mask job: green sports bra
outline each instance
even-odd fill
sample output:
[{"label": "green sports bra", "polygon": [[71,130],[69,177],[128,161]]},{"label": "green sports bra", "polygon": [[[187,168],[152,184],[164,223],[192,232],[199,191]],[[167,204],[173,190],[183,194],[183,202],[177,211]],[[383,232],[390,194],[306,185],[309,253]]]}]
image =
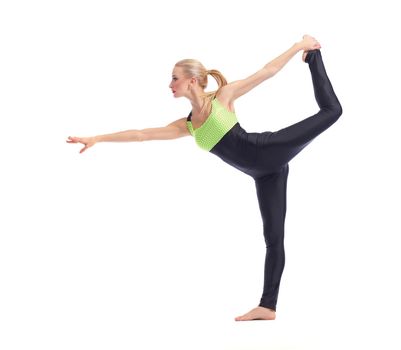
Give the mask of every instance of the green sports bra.
[{"label": "green sports bra", "polygon": [[192,111],[187,118],[187,127],[192,136],[194,136],[196,142],[199,147],[209,152],[223,137],[238,121],[235,113],[228,111],[216,98],[212,100],[211,107],[211,113],[203,124],[198,129],[194,129],[191,121]]}]

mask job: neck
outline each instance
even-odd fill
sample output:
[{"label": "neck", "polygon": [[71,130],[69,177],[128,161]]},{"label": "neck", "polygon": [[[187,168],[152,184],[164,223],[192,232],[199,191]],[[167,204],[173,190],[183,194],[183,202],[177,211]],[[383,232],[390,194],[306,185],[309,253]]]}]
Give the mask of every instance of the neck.
[{"label": "neck", "polygon": [[192,106],[192,109],[195,113],[197,110],[197,112],[201,111],[203,107],[205,102],[205,98],[202,97],[202,94],[204,94],[204,92],[203,90],[197,91],[192,90],[189,95],[188,98],[189,99]]}]

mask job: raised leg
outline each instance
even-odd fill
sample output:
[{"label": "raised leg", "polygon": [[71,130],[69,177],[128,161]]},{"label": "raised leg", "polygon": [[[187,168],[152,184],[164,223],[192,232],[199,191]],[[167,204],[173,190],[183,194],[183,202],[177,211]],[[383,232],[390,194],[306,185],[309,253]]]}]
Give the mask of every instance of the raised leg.
[{"label": "raised leg", "polygon": [[336,96],[330,81],[327,75],[323,62],[320,50],[314,50],[308,52],[305,60],[308,64],[310,69],[314,90],[315,98],[320,109],[318,113],[295,124],[275,132],[269,138],[270,145],[277,147],[276,152],[276,156],[280,158],[282,164],[286,164],[310,142],[317,136],[328,128],[338,120],[342,113],[342,108]]}]

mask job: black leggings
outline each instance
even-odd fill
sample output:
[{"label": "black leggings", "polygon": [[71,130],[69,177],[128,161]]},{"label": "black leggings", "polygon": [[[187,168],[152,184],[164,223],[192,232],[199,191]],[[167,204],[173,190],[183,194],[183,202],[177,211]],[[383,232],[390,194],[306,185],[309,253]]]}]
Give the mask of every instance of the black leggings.
[{"label": "black leggings", "polygon": [[288,162],[316,137],[336,122],[342,113],[342,109],[326,73],[320,50],[313,50],[308,53],[306,60],[311,72],[316,101],[320,109],[318,113],[293,125],[275,132],[248,133],[237,123],[210,152],[218,156],[224,161],[252,177],[255,181],[260,210],[263,222],[264,236],[266,244],[266,252],[263,294],[259,305],[265,307],[276,310],[277,301],[281,277],[285,264],[284,241],[284,227],[286,211],[286,193],[288,170]]}]

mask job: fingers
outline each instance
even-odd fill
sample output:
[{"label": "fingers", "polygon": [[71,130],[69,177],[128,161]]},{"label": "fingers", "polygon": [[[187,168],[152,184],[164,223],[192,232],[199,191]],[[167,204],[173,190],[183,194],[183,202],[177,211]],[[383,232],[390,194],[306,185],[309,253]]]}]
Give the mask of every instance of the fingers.
[{"label": "fingers", "polygon": [[87,150],[87,149],[93,145],[85,139],[77,137],[73,137],[69,136],[66,141],[68,143],[81,143],[85,145],[79,152],[80,154]]},{"label": "fingers", "polygon": [[76,137],[73,137],[69,136],[66,142],[69,143],[77,143],[81,141],[80,138]]},{"label": "fingers", "polygon": [[79,137],[69,136],[66,141],[68,143],[80,143],[84,145],[84,147],[78,152],[81,154],[91,147],[96,143],[92,137]]},{"label": "fingers", "polygon": [[85,151],[89,148],[93,146],[95,144],[93,143],[85,143],[85,147],[82,148],[79,153],[83,153]]}]

